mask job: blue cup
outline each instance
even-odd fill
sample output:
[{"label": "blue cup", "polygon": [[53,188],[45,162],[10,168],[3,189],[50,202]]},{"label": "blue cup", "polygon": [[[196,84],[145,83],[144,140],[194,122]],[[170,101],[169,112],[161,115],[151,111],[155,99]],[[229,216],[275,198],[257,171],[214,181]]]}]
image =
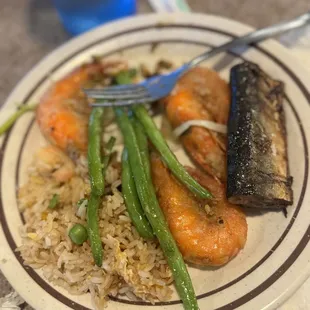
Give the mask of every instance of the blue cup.
[{"label": "blue cup", "polygon": [[136,0],[53,0],[55,6],[66,30],[73,35],[77,35],[104,23],[120,18],[136,14]]}]

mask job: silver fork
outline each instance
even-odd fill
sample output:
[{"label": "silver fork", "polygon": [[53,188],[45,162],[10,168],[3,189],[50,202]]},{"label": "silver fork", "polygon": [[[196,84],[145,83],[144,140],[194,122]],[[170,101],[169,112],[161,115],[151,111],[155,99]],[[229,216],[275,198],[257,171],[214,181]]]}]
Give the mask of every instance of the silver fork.
[{"label": "silver fork", "polygon": [[203,61],[217,54],[239,46],[244,46],[248,44],[260,41],[306,25],[310,23],[310,12],[309,12],[289,21],[279,23],[275,25],[260,29],[228,42],[220,46],[214,48],[200,55],[174,71],[168,74],[158,76],[150,78],[138,84],[124,85],[120,85],[109,87],[102,89],[85,89],[84,91],[88,97],[95,99],[91,106],[126,106],[136,104],[154,102],[166,96],[171,92],[178,80],[186,71],[202,62]]}]

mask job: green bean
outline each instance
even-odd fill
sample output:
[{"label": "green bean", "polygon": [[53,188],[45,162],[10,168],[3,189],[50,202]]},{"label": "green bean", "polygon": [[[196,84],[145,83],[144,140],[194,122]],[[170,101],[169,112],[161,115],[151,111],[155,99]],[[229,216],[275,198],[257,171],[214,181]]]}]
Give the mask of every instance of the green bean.
[{"label": "green bean", "polygon": [[137,118],[133,116],[130,119],[136,135],[138,144],[139,146],[140,153],[142,157],[144,165],[144,168],[147,173],[148,178],[151,179],[150,170],[150,165],[149,152],[147,136],[146,135],[144,129],[142,125]]},{"label": "green bean", "polygon": [[102,121],[104,109],[102,108],[93,108],[90,116],[88,134],[88,162],[91,185],[91,193],[87,209],[87,228],[92,252],[96,265],[101,266],[103,257],[103,250],[99,230],[98,209],[101,201],[101,197],[104,193],[104,189],[105,185],[104,180],[104,173],[101,150],[102,134]]},{"label": "green bean", "polygon": [[112,150],[114,146],[116,139],[116,138],[112,136],[109,140],[105,148],[106,153],[103,158],[103,174],[105,175],[107,168],[109,164],[111,158]]},{"label": "green bean", "polygon": [[168,263],[173,273],[176,287],[182,301],[186,310],[195,310],[199,309],[192,283],[182,256],[170,232],[163,213],[158,203],[154,189],[144,169],[145,164],[139,150],[139,144],[133,127],[127,115],[122,108],[115,108],[116,119],[124,137],[125,145],[128,150],[129,160],[136,186],[137,191],[141,204],[165,255]]},{"label": "green bean", "polygon": [[56,208],[57,204],[58,206],[59,200],[59,196],[58,194],[54,194],[49,203],[48,207],[49,209],[53,209]]},{"label": "green bean", "polygon": [[21,105],[16,112],[7,119],[0,127],[0,136],[7,131],[7,130],[11,128],[11,127],[19,117],[26,113],[27,112],[36,110],[37,104],[33,104],[35,105]]},{"label": "green bean", "polygon": [[91,184],[91,191],[95,193],[98,197],[99,196],[103,195],[104,191],[104,179],[102,165],[101,147],[102,135],[102,120],[104,108],[93,108],[90,117],[89,121],[88,138],[88,161],[89,173]]},{"label": "green bean", "polygon": [[124,84],[128,84],[132,83],[132,79],[136,76],[137,72],[137,70],[135,69],[128,69],[130,70],[125,70],[120,72],[115,76],[115,80],[116,84],[120,85]]},{"label": "green bean", "polygon": [[82,245],[88,238],[87,230],[83,225],[79,224],[75,224],[70,230],[68,234],[73,243],[77,244],[78,245]]},{"label": "green bean", "polygon": [[[153,239],[154,235],[151,227],[145,215],[140,203],[136,190],[135,183],[132,177],[131,169],[128,160],[128,152],[126,148],[124,148],[122,159],[122,191],[128,212],[130,217],[136,228],[138,232],[143,238],[148,239]],[[144,168],[150,178],[150,173],[148,143],[143,127],[131,112],[131,120],[138,139],[139,148],[141,155],[145,158],[144,162],[145,164]],[[133,71],[123,71],[119,73],[116,77],[116,82],[119,84],[126,84],[131,83],[132,77],[138,72],[131,70]]]},{"label": "green bean", "polygon": [[87,229],[91,247],[92,252],[96,265],[100,267],[102,264],[103,255],[103,251],[102,244],[99,231],[98,210],[101,200],[100,196],[98,196],[93,192],[91,192],[87,208]]},{"label": "green bean", "polygon": [[154,239],[154,235],[151,227],[145,215],[140,203],[133,178],[130,166],[128,159],[128,152],[126,148],[124,148],[122,156],[122,192],[129,215],[134,225],[140,236],[146,239]]},{"label": "green bean", "polygon": [[149,116],[147,111],[144,106],[140,105],[135,105],[132,109],[139,120],[143,126],[145,130],[147,135],[155,147],[161,155],[163,160],[174,175],[178,178],[180,182],[184,184],[196,195],[202,198],[211,198],[212,196],[209,192],[198,183],[186,170],[183,165],[179,162],[174,154],[170,149],[164,138],[161,133],[157,128],[151,117]]}]

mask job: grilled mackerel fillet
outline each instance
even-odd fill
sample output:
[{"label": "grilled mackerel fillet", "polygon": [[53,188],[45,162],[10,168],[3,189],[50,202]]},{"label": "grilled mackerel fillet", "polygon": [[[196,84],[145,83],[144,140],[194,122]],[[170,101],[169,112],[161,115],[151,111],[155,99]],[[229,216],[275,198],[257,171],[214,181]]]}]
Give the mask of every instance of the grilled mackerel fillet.
[{"label": "grilled mackerel fillet", "polygon": [[292,184],[292,178],[289,174],[287,156],[285,117],[283,107],[284,86],[282,82],[274,80],[261,70],[257,65],[247,62],[234,66],[231,70],[230,78],[231,96],[231,107],[228,125],[228,142],[227,165],[228,169],[227,190],[228,200],[232,203],[261,208],[282,208],[293,203]]}]

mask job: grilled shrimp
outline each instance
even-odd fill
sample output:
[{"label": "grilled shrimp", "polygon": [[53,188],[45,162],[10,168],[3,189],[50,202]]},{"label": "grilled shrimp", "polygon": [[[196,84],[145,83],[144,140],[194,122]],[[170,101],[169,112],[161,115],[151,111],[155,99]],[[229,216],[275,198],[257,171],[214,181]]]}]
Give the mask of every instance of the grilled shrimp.
[{"label": "grilled shrimp", "polygon": [[152,178],[156,191],[160,206],[164,213],[172,234],[185,260],[192,263],[205,266],[219,266],[225,264],[238,254],[245,244],[247,236],[247,225],[245,216],[238,206],[228,203],[225,197],[225,190],[223,184],[214,178],[198,171],[193,169],[188,170],[195,177],[199,183],[210,191],[214,197],[210,200],[202,200],[197,198],[172,175],[156,154],[152,154],[151,158]]},{"label": "grilled shrimp", "polygon": [[[180,80],[171,94],[164,102],[168,119],[174,128],[189,120],[208,120],[223,124],[227,124],[230,102],[230,91],[226,82],[221,79],[217,73],[206,68],[197,67],[186,73]],[[181,141],[184,147],[193,160],[207,172],[212,175],[223,181],[226,177],[225,160],[226,162],[226,140],[223,135],[201,127],[193,126],[181,136]]]},{"label": "grilled shrimp", "polygon": [[66,76],[53,84],[50,89],[46,92],[39,104],[37,111],[36,118],[42,133],[51,142],[70,155],[76,153],[85,152],[87,148],[87,140],[88,120],[90,112],[90,108],[87,99],[82,90],[83,87],[87,87],[90,82],[94,85],[99,82],[102,87],[104,80],[108,78],[106,74],[115,68],[119,68],[120,62],[110,62],[105,64],[95,61],[93,63],[85,64],[76,69]]},{"label": "grilled shrimp", "polygon": [[60,183],[66,182],[72,178],[75,174],[75,167],[73,162],[66,154],[56,147],[52,145],[49,145],[43,148],[42,148],[36,153],[35,157],[37,169],[40,174],[50,176]]}]

